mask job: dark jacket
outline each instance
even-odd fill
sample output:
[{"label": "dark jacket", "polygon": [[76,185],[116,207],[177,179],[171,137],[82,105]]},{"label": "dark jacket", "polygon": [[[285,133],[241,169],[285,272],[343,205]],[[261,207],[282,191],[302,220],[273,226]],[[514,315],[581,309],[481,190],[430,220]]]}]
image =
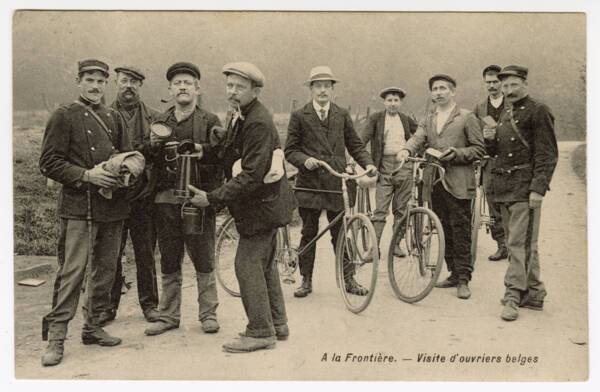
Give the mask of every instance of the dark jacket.
[{"label": "dark jacket", "polygon": [[[364,168],[373,162],[362,141],[355,131],[349,112],[332,103],[328,114],[329,130],[322,127],[321,122],[313,107],[311,101],[302,108],[292,113],[289,123],[285,151],[285,158],[299,170],[296,183],[297,187],[325,190],[341,191],[341,179],[335,177],[322,168],[311,171],[304,166],[305,161],[310,157],[325,161],[334,169],[339,172],[344,172],[347,164],[345,150]],[[300,206],[305,208],[324,209],[335,211],[339,211],[343,209],[342,195],[297,191],[296,197]]]},{"label": "dark jacket", "polygon": [[[193,142],[203,145],[203,156],[201,160],[197,161],[197,177],[196,181],[192,181],[193,185],[207,192],[216,188],[223,183],[223,169],[221,160],[217,157],[216,152],[210,142],[210,132],[213,127],[221,125],[220,121],[217,116],[204,110],[197,106],[192,116],[193,125]],[[150,147],[151,153],[155,168],[156,178],[156,190],[159,191],[175,187],[175,179],[167,171],[162,146],[158,147]],[[157,118],[157,121],[164,121],[168,123],[175,121],[174,116],[175,107],[171,107]],[[181,141],[173,134],[167,141]],[[176,122],[170,125],[174,126]]]},{"label": "dark jacket", "polygon": [[[369,118],[367,124],[361,134],[361,138],[365,144],[371,142],[371,156],[374,162],[374,164],[379,170],[383,155],[384,147],[384,131],[386,110],[372,114]],[[399,113],[405,134],[404,137],[407,142],[415,132],[418,125],[412,118],[403,113]]]},{"label": "dark jacket", "polygon": [[[554,117],[549,108],[544,104],[527,96],[513,103],[514,114],[509,105],[504,111],[498,124],[495,140],[486,141],[489,153],[494,154],[496,167],[492,170],[493,178],[492,184],[495,201],[500,202],[527,201],[531,191],[544,195],[549,188],[550,182],[558,160],[558,150],[554,127]],[[511,124],[511,113],[521,134],[529,144],[529,148],[522,142]]]},{"label": "dark jacket", "polygon": [[106,199],[99,194],[96,186],[84,183],[81,180],[85,171],[106,160],[115,153],[130,151],[131,146],[123,120],[119,113],[101,104],[94,107],[94,112],[99,115],[109,129],[110,136],[88,111],[93,109],[75,103],[59,107],[52,115],[45,129],[39,163],[42,174],[62,184],[58,199],[58,215],[63,218],[86,219],[88,207],[86,192],[89,188],[91,192],[91,212],[93,221],[108,222],[126,219],[129,213],[129,204],[125,197],[125,190],[114,191],[112,199]]},{"label": "dark jacket", "polygon": [[440,151],[444,151],[450,147],[456,148],[457,154],[456,158],[446,166],[446,171],[443,184],[447,191],[459,199],[472,199],[475,194],[475,182],[472,162],[482,157],[485,151],[482,130],[480,122],[471,111],[460,109],[457,105],[450,114],[439,135],[437,131],[437,116],[435,112],[428,114],[421,125],[411,139],[407,142],[406,146],[413,154],[426,145]]},{"label": "dark jacket", "polygon": [[211,205],[226,204],[235,221],[237,228],[241,235],[249,236],[262,232],[268,231],[280,226],[272,223],[274,221],[288,221],[291,217],[291,209],[282,205],[285,196],[291,196],[286,176],[276,183],[268,184],[263,183],[264,176],[269,171],[274,150],[281,147],[279,137],[271,115],[268,109],[257,98],[241,109],[243,118],[238,119],[234,128],[229,130],[224,147],[223,163],[229,170],[237,159],[241,159],[242,172],[208,194],[208,199]]}]

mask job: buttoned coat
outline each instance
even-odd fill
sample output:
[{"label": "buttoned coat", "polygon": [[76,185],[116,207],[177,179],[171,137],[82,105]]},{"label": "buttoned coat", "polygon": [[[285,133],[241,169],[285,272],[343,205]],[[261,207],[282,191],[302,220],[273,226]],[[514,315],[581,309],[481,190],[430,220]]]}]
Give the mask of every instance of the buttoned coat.
[{"label": "buttoned coat", "polygon": [[[305,188],[335,191],[341,191],[341,179],[335,177],[324,169],[308,170],[304,165],[307,159],[311,157],[327,162],[333,169],[339,172],[344,172],[347,164],[345,152],[346,148],[353,159],[364,168],[373,162],[362,141],[355,131],[349,112],[331,102],[328,116],[328,129],[323,126],[310,101],[303,107],[292,113],[289,121],[285,152],[285,158],[299,170],[295,186]],[[296,196],[300,207],[336,211],[344,209],[342,196],[338,194],[331,194],[297,191]]]},{"label": "buttoned coat", "polygon": [[[554,127],[554,117],[547,105],[527,96],[518,101],[506,106],[497,127],[495,140],[486,140],[486,144],[490,153],[494,154],[496,167],[493,171],[493,180],[492,185],[494,196],[496,202],[504,202],[527,201],[531,191],[544,195],[547,191],[558,160],[558,150]],[[511,115],[523,138],[527,141],[528,147],[523,143],[511,124]]]},{"label": "buttoned coat", "polygon": [[450,147],[456,148],[456,158],[447,164],[443,184],[446,190],[458,199],[470,199],[474,197],[475,191],[475,182],[472,162],[482,157],[485,152],[482,129],[480,122],[471,111],[455,106],[439,134],[437,132],[437,114],[434,112],[427,115],[415,133],[405,146],[414,154],[425,146],[441,151],[445,151]]},{"label": "buttoned coat", "polygon": [[[123,119],[119,113],[103,104],[95,105],[93,109],[78,103],[73,103],[58,108],[51,116],[45,128],[39,164],[42,174],[62,185],[58,199],[58,214],[61,218],[86,219],[88,208],[86,191],[90,189],[92,220],[102,222],[109,222],[127,219],[129,212],[129,203],[126,199],[126,191],[122,189],[114,191],[112,199],[106,199],[99,194],[96,186],[81,181],[85,171],[109,159],[111,155],[132,150]],[[101,118],[108,128],[107,133],[90,112],[92,110]]]}]

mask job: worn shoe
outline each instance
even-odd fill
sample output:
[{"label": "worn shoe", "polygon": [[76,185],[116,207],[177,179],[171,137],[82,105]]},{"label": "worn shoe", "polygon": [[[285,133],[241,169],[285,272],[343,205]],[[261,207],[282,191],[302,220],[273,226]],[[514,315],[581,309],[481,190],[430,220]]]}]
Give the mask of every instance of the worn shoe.
[{"label": "worn shoe", "polygon": [[160,320],[155,321],[150,327],[149,327],[143,332],[148,336],[153,336],[162,334],[170,330],[178,328],[178,325],[173,324]]},{"label": "worn shoe", "polygon": [[451,275],[448,278],[443,281],[439,282],[435,284],[435,287],[440,288],[444,288],[457,287],[458,285],[458,278],[456,278]]},{"label": "worn shoe", "polygon": [[303,275],[303,280],[301,285],[294,293],[294,297],[300,298],[308,296],[312,291],[312,278],[310,277],[304,277]]},{"label": "worn shoe", "polygon": [[216,333],[220,330],[220,326],[216,319],[205,319],[207,320],[201,321],[203,333]]},{"label": "worn shoe", "polygon": [[504,306],[504,307],[501,314],[501,319],[507,321],[513,321],[517,319],[518,317],[518,310],[517,306],[515,302],[511,300],[508,300]]},{"label": "worn shoe", "polygon": [[63,357],[64,349],[64,340],[50,340],[48,345],[42,357],[41,361],[43,366],[54,366],[60,363]]},{"label": "worn shoe", "polygon": [[245,336],[241,336],[239,340],[234,341],[230,343],[227,343],[222,346],[224,351],[232,353],[246,353],[255,351],[263,349],[271,349],[275,347],[276,341],[275,336],[268,337],[264,338],[257,338]]},{"label": "worn shoe", "polygon": [[401,247],[399,243],[394,247],[394,255],[398,257],[406,257],[406,253],[402,247]]},{"label": "worn shoe", "polygon": [[156,322],[158,321],[160,317],[160,313],[157,309],[153,308],[149,308],[143,311],[143,313],[146,320],[146,321],[151,322]]},{"label": "worn shoe", "polygon": [[102,327],[106,325],[112,321],[116,318],[116,311],[112,310],[108,310],[106,311],[102,311],[98,316],[98,325]]},{"label": "worn shoe", "polygon": [[468,282],[462,280],[458,282],[457,291],[457,297],[461,299],[466,299],[470,298],[471,294],[470,290],[468,286]]},{"label": "worn shoe", "polygon": [[367,289],[359,284],[353,277],[349,278],[345,281],[345,288],[346,292],[352,294],[360,296],[365,296],[369,293],[368,289]]},{"label": "worn shoe", "polygon": [[[520,302],[518,306],[538,311],[542,311],[543,307],[544,301],[528,299],[525,300]],[[505,306],[508,301],[505,299],[501,299],[500,303]]]},{"label": "worn shoe", "polygon": [[[288,339],[289,337],[289,329],[287,325],[283,325],[281,326],[275,326],[276,338],[279,341],[284,341]],[[241,337],[246,337],[246,335],[245,330],[244,332],[240,332],[238,335]]]},{"label": "worn shoe", "polygon": [[120,338],[114,337],[110,335],[102,329],[92,332],[82,332],[82,341],[84,345],[97,344],[101,346],[115,346],[120,344],[122,340]]},{"label": "worn shoe", "polygon": [[506,247],[504,246],[499,246],[496,252],[488,257],[488,260],[493,261],[498,261],[503,260],[508,258],[508,251]]}]

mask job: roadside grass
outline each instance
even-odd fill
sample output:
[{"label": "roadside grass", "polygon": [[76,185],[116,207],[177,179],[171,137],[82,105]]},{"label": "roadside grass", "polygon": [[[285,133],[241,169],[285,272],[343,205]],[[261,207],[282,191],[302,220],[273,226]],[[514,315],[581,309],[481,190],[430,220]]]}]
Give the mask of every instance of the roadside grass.
[{"label": "roadside grass", "polygon": [[586,180],[586,165],[587,167],[586,157],[587,145],[584,143],[576,147],[571,156],[571,165],[573,170],[577,176],[585,182]]}]

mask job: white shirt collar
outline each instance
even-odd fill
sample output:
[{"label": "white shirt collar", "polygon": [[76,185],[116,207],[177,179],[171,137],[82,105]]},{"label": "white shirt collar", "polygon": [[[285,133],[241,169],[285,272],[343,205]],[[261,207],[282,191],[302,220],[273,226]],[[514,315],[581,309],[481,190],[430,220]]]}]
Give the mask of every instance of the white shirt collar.
[{"label": "white shirt collar", "polygon": [[493,107],[497,109],[498,108],[502,105],[503,100],[504,96],[502,95],[501,95],[497,98],[493,98],[490,96],[489,95],[489,99]]},{"label": "white shirt collar", "polygon": [[320,111],[323,109],[327,114],[329,111],[331,102],[329,100],[325,106],[323,106],[319,105],[315,100],[312,101],[313,107],[314,109],[317,114],[320,115]]}]

